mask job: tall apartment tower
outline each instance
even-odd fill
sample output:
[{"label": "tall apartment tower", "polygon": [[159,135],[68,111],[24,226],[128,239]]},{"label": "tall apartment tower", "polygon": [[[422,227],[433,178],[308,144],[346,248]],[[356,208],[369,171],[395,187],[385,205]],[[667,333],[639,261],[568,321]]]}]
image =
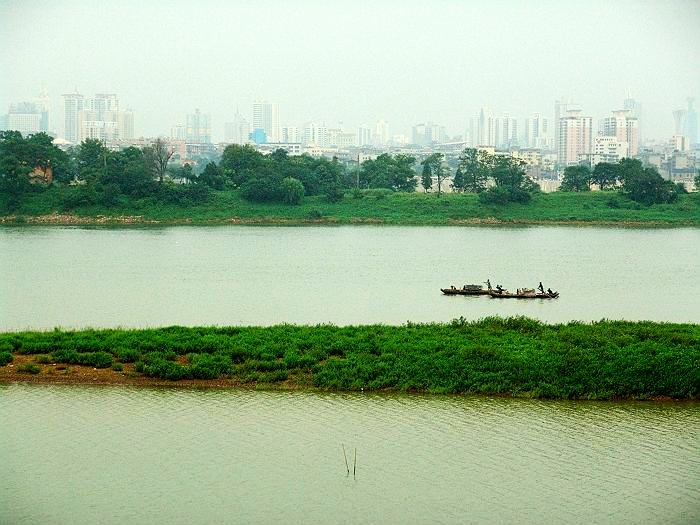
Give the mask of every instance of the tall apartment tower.
[{"label": "tall apartment tower", "polygon": [[490,109],[486,107],[482,107],[478,116],[477,141],[476,146],[496,146],[496,133],[494,117]]},{"label": "tall apartment tower", "polygon": [[188,114],[186,120],[186,141],[193,143],[211,143],[211,122],[210,115],[201,113],[197,107],[194,114]]},{"label": "tall apartment tower", "polygon": [[601,121],[599,131],[601,136],[616,137],[619,143],[627,143],[628,147],[628,157],[634,157],[638,154],[639,138],[637,118],[631,116],[631,110],[625,110],[612,111],[612,116],[606,118]]},{"label": "tall apartment tower", "polygon": [[531,117],[527,119],[525,123],[525,142],[526,146],[531,148],[546,149],[550,148],[550,142],[548,132],[548,119],[542,117],[540,113],[533,113]]},{"label": "tall apartment tower", "polygon": [[79,117],[80,113],[83,109],[84,97],[76,91],[75,93],[67,94],[63,94],[64,102],[64,138],[69,141],[77,144],[79,141],[78,132],[79,134]]},{"label": "tall apartment tower", "polygon": [[691,145],[698,143],[699,139],[698,132],[698,120],[697,113],[693,106],[695,98],[689,97],[687,99],[687,107],[685,117],[684,129],[683,131],[685,136],[687,136]]},{"label": "tall apartment tower", "polygon": [[560,166],[566,166],[578,164],[582,158],[591,154],[592,140],[592,117],[581,116],[581,110],[568,110],[565,115],[559,119],[558,126],[559,133],[558,138],[558,162]]},{"label": "tall apartment tower", "polygon": [[278,104],[264,101],[255,101],[253,104],[253,112],[252,131],[263,130],[267,138],[267,142],[275,143],[279,142],[280,127],[279,114],[279,108]]}]

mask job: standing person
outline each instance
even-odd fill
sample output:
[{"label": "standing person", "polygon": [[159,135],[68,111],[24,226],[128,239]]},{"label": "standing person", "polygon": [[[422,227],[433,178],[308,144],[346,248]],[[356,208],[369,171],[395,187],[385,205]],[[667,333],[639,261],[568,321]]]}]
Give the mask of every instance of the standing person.
[{"label": "standing person", "polygon": [[544,290],[542,282],[540,280],[538,289],[543,293],[544,293]]}]

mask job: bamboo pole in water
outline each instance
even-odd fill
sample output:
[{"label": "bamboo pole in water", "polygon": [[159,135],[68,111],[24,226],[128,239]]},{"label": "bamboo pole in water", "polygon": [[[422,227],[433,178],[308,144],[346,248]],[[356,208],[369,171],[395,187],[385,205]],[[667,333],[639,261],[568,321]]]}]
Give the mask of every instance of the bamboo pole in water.
[{"label": "bamboo pole in water", "polygon": [[345,445],[341,443],[342,448],[346,466],[347,474],[348,476],[349,474],[349,467],[347,458],[344,446]]}]

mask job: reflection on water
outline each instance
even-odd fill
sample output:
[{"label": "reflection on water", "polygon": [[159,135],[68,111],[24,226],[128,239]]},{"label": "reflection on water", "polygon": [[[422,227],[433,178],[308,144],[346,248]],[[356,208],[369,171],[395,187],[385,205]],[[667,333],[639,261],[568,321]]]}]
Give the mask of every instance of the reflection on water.
[{"label": "reflection on water", "polygon": [[[697,523],[700,518],[700,408],[697,404],[553,402],[491,398],[256,392],[13,385],[0,387],[0,465],[0,523],[275,523]],[[347,476],[342,447],[346,449],[351,471],[356,450],[357,474]]]}]

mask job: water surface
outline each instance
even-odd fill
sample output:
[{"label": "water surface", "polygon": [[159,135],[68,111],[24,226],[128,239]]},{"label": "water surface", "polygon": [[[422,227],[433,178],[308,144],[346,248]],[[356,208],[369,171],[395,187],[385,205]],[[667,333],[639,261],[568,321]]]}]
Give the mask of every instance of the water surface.
[{"label": "water surface", "polygon": [[[125,229],[90,229],[70,227],[0,227],[0,331],[26,328],[191,325],[267,325],[285,322],[305,324],[330,323],[341,324],[444,322],[461,316],[472,320],[491,315],[525,315],[549,321],[617,319],[697,322],[700,309],[700,229],[641,230],[585,227],[538,227],[496,228],[343,226],[339,227],[181,227]],[[441,287],[483,282],[488,278],[509,288],[536,287],[538,282],[562,292],[558,301],[506,301],[480,297],[445,297],[438,291]]]},{"label": "water surface", "polygon": [[[700,521],[700,408],[695,404],[558,402],[464,397],[216,391],[20,385],[0,386],[0,523],[37,524],[341,523],[552,524],[691,524]],[[351,474],[357,450],[356,475]],[[351,472],[347,474],[342,446]]]}]

